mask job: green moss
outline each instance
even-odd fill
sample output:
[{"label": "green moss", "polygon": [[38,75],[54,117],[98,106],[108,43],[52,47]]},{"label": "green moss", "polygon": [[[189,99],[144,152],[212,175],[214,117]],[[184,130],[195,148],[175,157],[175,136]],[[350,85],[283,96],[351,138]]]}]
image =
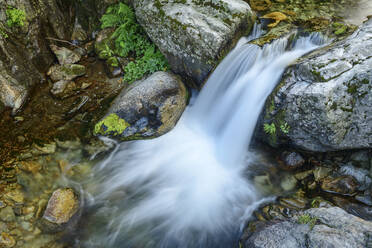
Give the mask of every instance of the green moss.
[{"label": "green moss", "polygon": [[341,110],[347,112],[353,112],[353,108],[350,108],[340,107]]},{"label": "green moss", "polygon": [[101,121],[99,122],[95,125],[94,134],[97,135],[101,134],[104,135],[108,134],[111,135],[118,135],[122,134],[125,130],[125,129],[131,125],[128,123],[123,119],[122,119],[117,115],[113,113],[109,115]]},{"label": "green moss", "polygon": [[8,7],[6,11],[7,21],[7,25],[10,27],[17,27],[15,26],[23,27],[26,19],[26,15],[24,11],[13,7]]},{"label": "green moss", "polygon": [[338,22],[332,24],[332,25],[335,30],[334,33],[336,35],[341,35],[345,34],[348,28],[347,25],[340,23],[336,23]]},{"label": "green moss", "polygon": [[357,84],[349,84],[348,87],[347,91],[349,94],[353,94],[357,93],[357,91],[359,87]]},{"label": "green moss", "polygon": [[362,85],[363,84],[369,84],[370,81],[368,79],[364,79],[360,81]]},{"label": "green moss", "polygon": [[299,216],[298,221],[299,224],[309,224],[309,225],[312,230],[315,225],[317,221],[317,218],[316,217],[312,217],[308,214],[304,214],[304,215]]},{"label": "green moss", "polygon": [[5,31],[5,30],[0,27],[0,36],[1,36],[6,39],[7,37],[8,39],[8,35]]},{"label": "green moss", "polygon": [[269,113],[272,113],[275,109],[275,104],[274,99],[271,99],[270,104],[268,109]]},{"label": "green moss", "polygon": [[322,82],[325,82],[326,81],[324,77],[322,76],[320,72],[313,70],[311,70],[311,72],[316,78]]},{"label": "green moss", "polygon": [[337,111],[337,103],[335,102],[333,102],[330,108],[330,109],[335,111],[336,109]]},{"label": "green moss", "polygon": [[86,73],[86,69],[85,66],[76,64],[72,64],[70,65],[66,65],[62,67],[62,71],[67,75],[84,75]]}]

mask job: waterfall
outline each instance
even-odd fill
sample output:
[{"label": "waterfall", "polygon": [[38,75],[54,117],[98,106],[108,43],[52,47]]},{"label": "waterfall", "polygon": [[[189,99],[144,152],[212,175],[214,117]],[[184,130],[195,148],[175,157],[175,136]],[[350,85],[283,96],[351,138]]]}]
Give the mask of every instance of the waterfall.
[{"label": "waterfall", "polygon": [[[313,35],[308,37],[301,37],[293,44],[289,44],[288,38],[283,38],[262,47],[246,43],[250,39],[245,38],[222,62],[213,73],[201,92],[187,109],[174,129],[157,139],[122,143],[116,149],[101,165],[97,165],[90,192],[90,211],[87,215],[81,240],[84,247],[232,247],[238,236],[241,226],[259,204],[264,200],[249,181],[242,175],[249,165],[248,147],[258,118],[267,97],[276,85],[286,67],[296,59],[320,45],[319,37]],[[259,35],[257,31],[254,36]]]}]

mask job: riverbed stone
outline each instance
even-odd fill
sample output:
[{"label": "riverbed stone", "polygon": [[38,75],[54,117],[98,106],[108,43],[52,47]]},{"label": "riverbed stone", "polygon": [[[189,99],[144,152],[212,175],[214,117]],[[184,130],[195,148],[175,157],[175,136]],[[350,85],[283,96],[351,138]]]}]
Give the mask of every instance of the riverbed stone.
[{"label": "riverbed stone", "polygon": [[329,177],[325,178],[322,182],[321,187],[322,190],[328,192],[346,195],[350,195],[354,194],[357,190],[358,186],[358,184],[354,177],[350,176],[342,176],[337,178]]},{"label": "riverbed stone", "polygon": [[78,87],[74,81],[65,80],[61,80],[55,83],[54,83],[52,88],[50,91],[52,94],[58,98],[64,99],[77,93]]},{"label": "riverbed stone", "polygon": [[74,216],[78,211],[79,207],[79,199],[77,195],[73,189],[69,188],[64,188],[54,191],[49,200],[46,208],[43,215],[41,228],[45,231],[50,232],[55,232],[62,231],[72,220]]},{"label": "riverbed stone", "polygon": [[[372,142],[372,23],[372,19],[368,19],[354,34],[344,40],[329,45],[307,55],[300,59],[287,69],[283,75],[282,80],[267,101],[264,113],[259,127],[263,130],[263,123],[274,123],[278,131],[275,138],[269,136],[262,131],[262,138],[273,145],[290,144],[302,149],[317,152],[333,151],[338,150],[372,148]],[[289,128],[288,132],[280,132],[280,126],[286,124]]]},{"label": "riverbed stone", "polygon": [[51,78],[53,82],[56,82],[61,80],[70,81],[76,78],[77,77],[84,75],[86,73],[86,69],[85,66],[76,64],[66,64],[62,65],[53,65],[49,70],[47,74]]},{"label": "riverbed stone", "polygon": [[350,164],[345,164],[347,165],[342,165],[338,170],[338,172],[342,175],[347,175],[351,176],[357,181],[359,186],[358,189],[359,191],[363,191],[371,188],[372,184],[372,179],[369,174],[369,172],[367,169],[359,168],[355,167]]},{"label": "riverbed stone", "polygon": [[16,243],[15,239],[10,235],[8,233],[2,232],[0,235],[0,246],[6,248],[8,248],[15,247]]},{"label": "riverbed stone", "polygon": [[81,55],[65,47],[59,47],[55,45],[50,45],[50,47],[56,56],[58,60],[59,64],[63,65],[66,64],[73,64],[79,62],[81,58]]},{"label": "riverbed stone", "polygon": [[164,72],[160,71],[153,74],[147,78],[134,83],[122,91],[113,104],[104,118],[96,124],[94,132],[97,135],[102,135],[125,140],[151,138],[159,136],[171,130],[175,125],[185,109],[188,95],[187,90],[181,80],[176,76],[169,72]]},{"label": "riverbed stone", "polygon": [[301,225],[296,223],[287,221],[281,222],[271,222],[266,225],[262,230],[256,230],[253,234],[245,243],[245,248],[266,248],[270,247],[281,248],[303,248],[306,241],[305,236],[309,229],[309,227],[305,225]]},{"label": "riverbed stone", "polygon": [[315,180],[315,181],[319,182],[320,181],[329,175],[332,171],[332,169],[327,167],[319,166],[320,167],[316,167],[313,171],[313,173]]},{"label": "riverbed stone", "polygon": [[212,0],[196,1],[192,0],[178,1],[164,1],[140,0],[133,2],[137,19],[153,42],[158,46],[162,53],[166,56],[173,71],[185,77],[191,78],[194,83],[192,85],[200,88],[210,72],[235,44],[241,35],[247,34],[250,30],[254,22],[255,17],[249,6],[245,1],[239,0]]},{"label": "riverbed stone", "polygon": [[3,64],[0,60],[0,103],[1,101],[0,108],[0,113],[2,110],[1,104],[4,107],[9,107],[13,109],[13,114],[15,114],[17,110],[21,108],[26,99],[28,94],[27,89],[25,86],[20,84],[17,79],[10,75],[2,68]]},{"label": "riverbed stone", "polygon": [[286,151],[281,154],[281,158],[284,163],[284,168],[290,170],[296,169],[301,167],[305,162],[304,158],[298,153],[296,152],[290,152]]},{"label": "riverbed stone", "polygon": [[0,220],[4,221],[5,222],[10,222],[15,221],[15,215],[13,210],[12,207],[8,206],[7,207],[0,209]]}]

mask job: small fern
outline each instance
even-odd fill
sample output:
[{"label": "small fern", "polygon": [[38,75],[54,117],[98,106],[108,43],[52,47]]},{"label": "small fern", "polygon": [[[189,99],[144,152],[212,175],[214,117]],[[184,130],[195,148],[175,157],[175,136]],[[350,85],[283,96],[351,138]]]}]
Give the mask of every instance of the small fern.
[{"label": "small fern", "polygon": [[269,124],[265,123],[264,125],[264,129],[265,133],[272,135],[275,135],[276,133],[276,128],[274,123]]},{"label": "small fern", "polygon": [[130,83],[141,78],[146,74],[155,72],[161,70],[167,70],[168,65],[165,58],[157,48],[150,42],[141,26],[136,21],[134,11],[128,6],[122,3],[119,3],[108,8],[106,14],[101,18],[102,28],[114,27],[116,29],[111,38],[115,40],[115,55],[122,57],[132,56],[136,60],[131,62],[123,68],[125,73],[124,80]]},{"label": "small fern", "polygon": [[280,125],[280,129],[284,134],[288,134],[290,130],[290,127],[287,122],[284,122],[284,123]]}]

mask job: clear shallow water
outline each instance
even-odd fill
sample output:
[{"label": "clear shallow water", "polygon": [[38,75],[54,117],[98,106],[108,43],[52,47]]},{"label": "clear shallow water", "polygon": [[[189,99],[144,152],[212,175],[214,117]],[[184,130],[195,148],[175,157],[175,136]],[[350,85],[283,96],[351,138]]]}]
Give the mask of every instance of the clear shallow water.
[{"label": "clear shallow water", "polygon": [[[156,139],[118,144],[110,156],[97,166],[91,179],[82,184],[87,196],[88,211],[81,228],[82,232],[79,239],[81,247],[231,247],[237,242],[241,228],[254,210],[264,201],[271,199],[262,197],[244,175],[253,157],[247,151],[258,118],[266,98],[278,82],[286,66],[302,55],[316,48],[321,43],[319,37],[311,36],[304,38],[299,38],[295,44],[290,47],[286,38],[280,39],[262,48],[248,44],[243,39],[237,46],[223,61],[214,72],[199,95],[186,110],[176,127],[168,133]],[[258,30],[253,36],[259,36]]]}]

